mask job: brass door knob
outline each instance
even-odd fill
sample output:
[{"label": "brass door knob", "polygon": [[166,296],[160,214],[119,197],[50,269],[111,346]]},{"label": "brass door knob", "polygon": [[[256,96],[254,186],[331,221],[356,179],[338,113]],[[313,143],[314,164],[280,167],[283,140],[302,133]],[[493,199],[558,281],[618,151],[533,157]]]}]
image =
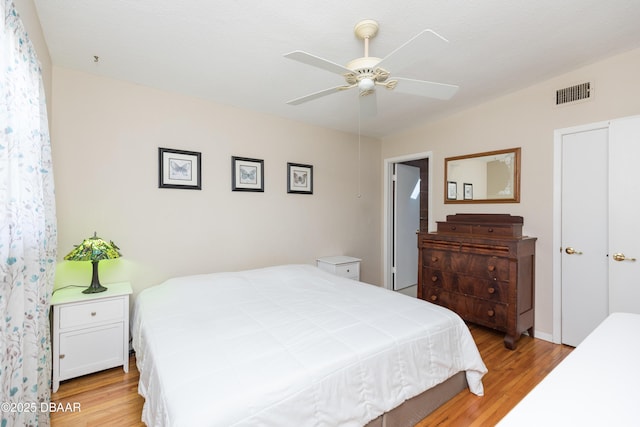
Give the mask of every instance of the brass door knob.
[{"label": "brass door knob", "polygon": [[576,251],[575,249],[571,247],[567,247],[565,250],[566,253],[570,255],[571,255],[575,254],[580,255],[584,253],[580,251]]},{"label": "brass door knob", "polygon": [[613,255],[613,259],[616,261],[630,261],[635,262],[636,260],[636,258],[628,258],[622,253],[616,253]]}]

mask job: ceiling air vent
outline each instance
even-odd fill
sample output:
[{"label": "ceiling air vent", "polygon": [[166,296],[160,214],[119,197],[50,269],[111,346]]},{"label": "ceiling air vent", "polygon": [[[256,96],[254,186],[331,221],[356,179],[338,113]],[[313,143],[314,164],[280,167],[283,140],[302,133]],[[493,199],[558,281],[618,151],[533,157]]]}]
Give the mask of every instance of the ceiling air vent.
[{"label": "ceiling air vent", "polygon": [[589,99],[591,94],[590,87],[590,82],[580,84],[576,85],[562,89],[556,90],[556,105],[560,105],[580,100]]}]

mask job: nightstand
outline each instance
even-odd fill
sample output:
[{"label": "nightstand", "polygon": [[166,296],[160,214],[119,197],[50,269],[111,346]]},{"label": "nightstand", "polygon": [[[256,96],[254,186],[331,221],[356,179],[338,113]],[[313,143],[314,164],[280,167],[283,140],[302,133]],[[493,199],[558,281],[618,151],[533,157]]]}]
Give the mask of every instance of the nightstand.
[{"label": "nightstand", "polygon": [[360,265],[361,259],[348,256],[330,256],[317,259],[317,266],[321,269],[339,276],[359,281],[360,279]]},{"label": "nightstand", "polygon": [[99,293],[87,294],[81,293],[86,287],[69,287],[56,290],[51,299],[53,310],[53,334],[52,338],[53,346],[52,362],[53,366],[53,393],[58,390],[60,381],[122,365],[126,373],[129,368],[129,296],[133,291],[129,282],[106,284],[107,290]]}]

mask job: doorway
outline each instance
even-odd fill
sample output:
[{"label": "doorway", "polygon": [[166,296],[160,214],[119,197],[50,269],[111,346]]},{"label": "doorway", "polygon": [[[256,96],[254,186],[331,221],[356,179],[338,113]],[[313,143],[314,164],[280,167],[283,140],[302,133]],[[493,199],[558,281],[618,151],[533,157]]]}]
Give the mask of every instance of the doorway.
[{"label": "doorway", "polygon": [[[396,290],[411,296],[417,296],[417,229],[428,232],[430,221],[432,171],[430,167],[431,152],[426,152],[400,157],[385,159],[384,164],[384,222],[383,263],[384,285],[387,289]],[[417,196],[419,209],[413,208],[399,212],[397,210],[397,200],[400,193],[405,194],[405,200]],[[401,189],[397,187],[398,169],[409,171],[408,178]],[[416,192],[415,173],[416,169],[419,173],[419,184]],[[407,208],[405,203],[402,208]]]}]

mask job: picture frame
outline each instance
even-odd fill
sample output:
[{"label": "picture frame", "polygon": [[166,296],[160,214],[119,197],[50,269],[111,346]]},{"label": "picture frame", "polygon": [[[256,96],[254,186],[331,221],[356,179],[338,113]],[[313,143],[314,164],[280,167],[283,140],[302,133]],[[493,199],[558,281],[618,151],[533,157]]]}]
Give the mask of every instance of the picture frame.
[{"label": "picture frame", "polygon": [[457,183],[454,181],[448,181],[447,184],[447,199],[450,200],[456,200],[457,198]]},{"label": "picture frame", "polygon": [[201,153],[198,152],[158,147],[159,165],[159,188],[184,189],[201,190]]},{"label": "picture frame", "polygon": [[313,194],[313,165],[295,163],[287,162],[287,193],[302,194]]},{"label": "picture frame", "polygon": [[473,184],[469,183],[464,183],[463,186],[463,199],[466,200],[473,200]]},{"label": "picture frame", "polygon": [[232,164],[232,191],[264,192],[264,160],[244,157],[232,156],[231,160]]}]

